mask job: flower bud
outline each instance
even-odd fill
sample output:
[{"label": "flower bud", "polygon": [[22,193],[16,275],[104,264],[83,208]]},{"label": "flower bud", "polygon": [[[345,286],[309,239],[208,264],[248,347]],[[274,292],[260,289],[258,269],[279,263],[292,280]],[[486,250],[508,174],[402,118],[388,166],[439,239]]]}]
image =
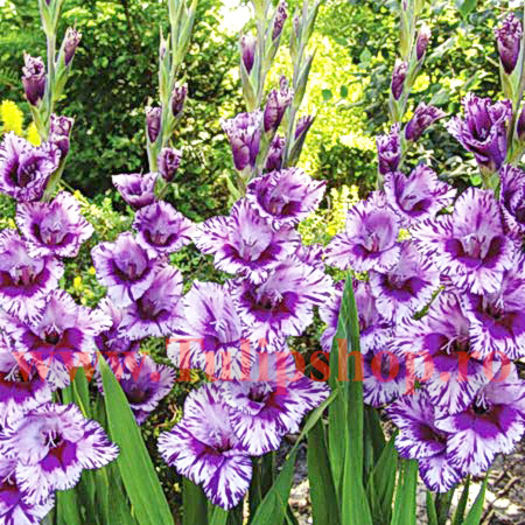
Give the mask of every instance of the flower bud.
[{"label": "flower bud", "polygon": [[22,69],[23,74],[22,79],[26,98],[31,105],[36,106],[40,103],[45,93],[46,79],[46,72],[44,63],[41,57],[35,58],[25,53],[24,58],[25,65]]},{"label": "flower bud", "polygon": [[287,8],[287,4],[285,0],[281,0],[277,7],[275,15],[273,28],[272,35],[272,39],[273,41],[277,40],[280,36],[282,32],[284,24],[288,16],[286,9]]},{"label": "flower bud", "polygon": [[378,136],[376,140],[378,155],[379,169],[379,173],[383,175],[397,170],[401,159],[401,143],[399,134],[400,128],[399,124],[394,124],[391,128],[390,133]]},{"label": "flower bud", "polygon": [[56,145],[59,149],[63,158],[68,154],[70,147],[70,134],[74,123],[74,119],[63,116],[58,116],[52,113],[50,123],[49,142]]},{"label": "flower bud", "polygon": [[512,117],[512,105],[510,101],[506,100],[494,102],[489,98],[481,98],[469,93],[463,100],[464,118],[456,116],[448,123],[447,128],[450,134],[468,151],[473,153],[480,168],[485,173],[493,173],[499,170],[505,159],[507,152],[507,130]]},{"label": "flower bud", "polygon": [[517,124],[517,134],[520,141],[525,141],[525,106],[520,113]]},{"label": "flower bud", "polygon": [[444,117],[445,113],[441,110],[433,106],[427,105],[424,103],[420,103],[416,109],[412,118],[405,127],[405,138],[409,141],[417,141],[426,129],[436,121]]},{"label": "flower bud", "polygon": [[251,34],[247,34],[242,36],[240,41],[241,53],[242,61],[247,72],[249,74],[253,68],[256,48],[257,40],[255,36]]},{"label": "flower bud", "polygon": [[295,131],[294,138],[297,142],[298,139],[306,134],[313,123],[315,117],[309,115],[305,115],[307,116],[300,117],[298,120]]},{"label": "flower bud", "polygon": [[520,51],[520,45],[523,32],[521,21],[512,13],[510,13],[499,27],[494,31],[497,39],[497,47],[501,63],[502,66],[506,74],[511,74],[515,68],[517,63]]},{"label": "flower bud", "polygon": [[292,24],[293,22],[293,27],[296,37],[299,38],[300,26],[300,18],[298,14],[299,13],[295,13],[293,17]]},{"label": "flower bud", "polygon": [[416,57],[418,61],[422,60],[426,52],[431,36],[431,31],[428,25],[424,24],[421,28],[417,37],[416,44]]},{"label": "flower bud", "polygon": [[187,83],[180,86],[175,86],[172,92],[171,105],[172,114],[175,118],[179,116],[182,112],[187,95],[188,91]]},{"label": "flower bud", "polygon": [[241,171],[248,167],[254,168],[260,147],[261,133],[261,127],[263,116],[261,111],[258,110],[251,113],[241,113],[231,119],[223,120],[222,125],[223,129],[227,135],[231,146],[235,166],[237,170]]},{"label": "flower bud", "polygon": [[275,135],[271,143],[268,153],[265,166],[265,171],[272,171],[279,170],[282,168],[284,151],[286,146],[286,142],[285,138],[279,135]]},{"label": "flower bud", "polygon": [[64,60],[66,67],[70,64],[73,58],[82,36],[76,29],[69,27],[66,32],[64,40]]},{"label": "flower bud", "polygon": [[155,142],[159,135],[161,127],[161,119],[162,113],[161,108],[157,107],[147,107],[146,110],[146,122],[148,138],[151,143]]},{"label": "flower bud", "polygon": [[171,182],[173,179],[176,172],[180,165],[182,156],[182,151],[171,148],[163,148],[160,153],[158,157],[158,170],[161,175],[166,182]]},{"label": "flower bud", "polygon": [[403,61],[397,61],[394,68],[392,76],[391,86],[391,90],[393,97],[396,101],[400,99],[403,93],[405,80],[408,67],[407,63]]},{"label": "flower bud", "polygon": [[280,91],[273,90],[268,94],[267,101],[264,111],[264,128],[266,132],[272,131],[276,131],[280,124],[286,110],[290,104],[293,98],[293,91],[288,86],[288,81],[283,75],[280,80]]}]

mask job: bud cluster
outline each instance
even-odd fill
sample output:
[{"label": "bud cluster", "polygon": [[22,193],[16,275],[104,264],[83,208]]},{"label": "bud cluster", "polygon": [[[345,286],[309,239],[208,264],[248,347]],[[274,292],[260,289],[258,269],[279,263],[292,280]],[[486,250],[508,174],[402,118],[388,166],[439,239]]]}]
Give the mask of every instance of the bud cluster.
[{"label": "bud cluster", "polygon": [[[285,76],[281,76],[278,89],[271,89],[266,92],[266,78],[278,50],[285,23],[288,18],[286,1],[282,0],[273,11],[273,15],[269,16],[273,4],[267,0],[258,0],[253,2],[255,14],[256,34],[246,33],[242,35],[239,42],[240,56],[240,73],[244,97],[248,111],[233,118],[223,121],[223,128],[230,142],[235,166],[238,172],[236,188],[242,194],[247,183],[254,177],[265,171],[269,171],[293,165],[297,162],[307,133],[314,120],[312,116],[300,117],[296,124],[297,114],[305,94],[306,85],[314,54],[307,54],[307,45],[312,33],[320,2],[311,5],[305,0],[300,10],[293,15],[293,26],[290,32],[290,51],[293,67],[291,82]],[[282,126],[283,136],[277,133]]]}]

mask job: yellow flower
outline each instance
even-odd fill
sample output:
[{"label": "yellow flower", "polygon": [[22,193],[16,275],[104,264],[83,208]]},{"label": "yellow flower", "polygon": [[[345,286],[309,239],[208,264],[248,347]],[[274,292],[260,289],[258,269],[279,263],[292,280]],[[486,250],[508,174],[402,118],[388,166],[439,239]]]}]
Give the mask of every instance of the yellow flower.
[{"label": "yellow flower", "polygon": [[33,121],[27,128],[26,133],[26,137],[29,142],[35,146],[39,146],[41,143],[41,139],[36,127],[36,126]]},{"label": "yellow flower", "polygon": [[88,274],[91,275],[96,275],[96,271],[94,267],[93,266],[90,266],[89,270],[88,268]]},{"label": "yellow flower", "polygon": [[24,116],[22,112],[14,102],[10,100],[4,100],[0,105],[0,119],[2,120],[4,132],[13,132],[18,135],[22,135],[23,129],[23,124]]},{"label": "yellow flower", "polygon": [[74,290],[78,292],[82,291],[83,287],[82,277],[78,275],[74,277],[73,282],[73,286]]}]

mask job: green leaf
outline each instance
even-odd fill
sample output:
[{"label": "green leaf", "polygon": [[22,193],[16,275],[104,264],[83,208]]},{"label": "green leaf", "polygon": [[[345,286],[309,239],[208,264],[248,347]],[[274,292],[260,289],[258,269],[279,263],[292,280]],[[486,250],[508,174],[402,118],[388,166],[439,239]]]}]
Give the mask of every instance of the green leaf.
[{"label": "green leaf", "polygon": [[416,460],[403,460],[401,464],[394,506],[393,516],[391,521],[391,525],[416,525],[416,517],[417,513],[416,502],[416,491],[418,475],[418,464]]},{"label": "green leaf", "polygon": [[462,17],[465,18],[476,8],[477,4],[477,0],[456,0],[456,5]]},{"label": "green leaf", "polygon": [[370,474],[367,485],[367,493],[369,498],[372,515],[374,523],[390,523],[392,512],[392,503],[395,486],[396,475],[398,463],[398,455],[395,448],[394,437],[392,437],[383,449],[376,464]]},{"label": "green leaf", "polygon": [[349,92],[348,88],[346,85],[342,85],[340,88],[340,94],[341,98],[345,98],[348,96],[348,92]]},{"label": "green leaf", "polygon": [[125,487],[139,525],[173,525],[173,518],[153,465],[126,397],[113,373],[101,355],[99,355],[99,361],[104,390],[104,396],[110,437],[119,446],[120,451],[117,463]]},{"label": "green leaf", "polygon": [[363,483],[364,448],[364,414],[362,368],[362,360],[359,343],[359,324],[351,277],[348,277],[345,285],[338,324],[338,331],[342,327],[347,351],[351,350],[353,357],[347,360],[348,374],[347,401],[344,433],[343,436],[345,444],[344,461],[344,468],[342,482],[341,511],[341,525],[373,525],[371,513]]},{"label": "green leaf", "polygon": [[468,499],[470,484],[470,478],[467,478],[459,501],[451,523],[451,525],[462,525]]},{"label": "green leaf", "polygon": [[288,509],[288,499],[292,484],[296,456],[300,444],[305,437],[315,426],[323,415],[324,410],[332,404],[337,397],[337,392],[332,392],[330,396],[318,407],[309,416],[295,444],[292,448],[285,463],[275,481],[264,497],[256,511],[250,522],[251,525],[266,525],[271,522],[274,525],[281,525],[286,516],[289,522]]},{"label": "green leaf", "polygon": [[74,489],[64,491],[57,491],[56,498],[57,498],[56,511],[57,525],[82,525],[83,521],[79,514],[79,505],[77,499],[77,495]]},{"label": "green leaf", "polygon": [[[225,525],[227,524],[229,512],[217,506],[214,506],[211,512],[210,521],[210,525]],[[207,522],[194,521],[192,525],[201,525]]]},{"label": "green leaf", "polygon": [[287,510],[287,504],[289,495],[292,485],[297,449],[298,448],[294,447],[271,488],[266,495],[256,511],[255,515],[251,521],[251,525],[267,525],[270,523],[273,525],[281,525],[284,521]]},{"label": "green leaf", "polygon": [[426,493],[426,509],[427,513],[428,525],[438,525],[438,519],[434,500],[433,496],[431,492],[427,490]]},{"label": "green leaf", "polygon": [[485,477],[480,491],[477,496],[475,501],[469,511],[467,516],[462,525],[479,525],[482,517],[483,509],[484,502],[488,479],[488,477]]},{"label": "green leaf", "polygon": [[186,478],[183,478],[183,525],[196,525],[194,524],[204,525],[208,525],[207,500],[202,489]]},{"label": "green leaf", "polygon": [[322,96],[324,101],[327,101],[331,99],[333,95],[331,90],[329,89],[323,89],[322,92]]},{"label": "green leaf", "polygon": [[314,525],[340,525],[339,506],[337,502],[337,495],[330,467],[329,458],[327,451],[326,439],[322,419],[312,429],[308,435],[307,462],[313,520]]},{"label": "green leaf", "polygon": [[249,503],[250,515],[254,516],[257,508],[272,485],[274,481],[275,463],[275,453],[273,452],[258,458],[253,458],[253,471],[249,495]]}]

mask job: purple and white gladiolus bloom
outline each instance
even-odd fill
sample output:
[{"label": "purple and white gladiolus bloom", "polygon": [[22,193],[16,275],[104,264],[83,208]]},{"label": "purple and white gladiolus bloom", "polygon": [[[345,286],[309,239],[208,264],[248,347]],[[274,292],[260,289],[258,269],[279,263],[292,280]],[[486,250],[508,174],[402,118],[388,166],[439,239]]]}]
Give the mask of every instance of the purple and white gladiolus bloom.
[{"label": "purple and white gladiolus bloom", "polygon": [[161,201],[149,205],[141,209],[136,213],[133,225],[138,232],[136,241],[143,247],[148,249],[152,249],[160,254],[167,254],[176,252],[192,242],[192,236],[194,232],[194,226],[192,222],[177,211],[167,202]]},{"label": "purple and white gladiolus bloom", "polygon": [[237,506],[249,488],[252,474],[252,460],[233,430],[229,408],[223,401],[224,396],[219,383],[204,384],[197,390],[190,392],[184,404],[184,417],[171,431],[161,434],[158,444],[161,455],[168,464],[175,467],[178,473],[188,478],[195,483],[201,485],[207,497],[213,504],[218,505],[227,510]]},{"label": "purple and white gladiolus bloom", "polygon": [[55,290],[46,296],[45,301],[37,307],[33,316],[22,322],[7,318],[1,321],[0,325],[15,342],[14,349],[17,361],[26,363],[29,370],[36,369],[41,377],[56,387],[63,388],[69,384],[70,372],[75,368],[91,364],[94,360],[94,337],[110,326],[110,320],[99,310],[93,310],[76,304],[71,296],[62,290]]},{"label": "purple and white gladiolus bloom", "polygon": [[38,504],[45,503],[55,490],[69,490],[77,484],[84,469],[98,469],[108,464],[118,456],[118,448],[110,442],[99,423],[84,418],[76,405],[65,405],[46,403],[26,413],[23,418],[8,422],[0,437],[0,451],[3,457],[16,461],[15,473],[18,486],[26,493],[28,502]]},{"label": "purple and white gladiolus bloom", "polygon": [[317,208],[324,194],[326,182],[322,181],[315,181],[298,168],[289,168],[268,173],[254,179],[248,186],[246,197],[255,210],[276,229],[285,226],[294,226],[304,219]]},{"label": "purple and white gladiolus bloom", "polygon": [[19,201],[24,202],[38,200],[42,197],[47,184],[51,176],[58,168],[60,157],[60,150],[52,144],[44,143],[39,147],[34,146],[24,139],[17,136],[13,132],[6,134],[0,146],[0,192],[4,193]]},{"label": "purple and white gladiolus bloom", "polygon": [[82,244],[93,235],[94,229],[81,214],[79,203],[72,195],[66,192],[60,192],[51,203],[44,202],[22,203],[18,205],[16,219],[19,229],[27,240],[31,253],[36,256],[55,255],[59,257],[76,257]]},{"label": "purple and white gladiolus bloom", "polygon": [[203,253],[214,255],[214,263],[218,269],[231,274],[245,275],[258,284],[265,278],[268,271],[289,255],[292,255],[299,245],[300,238],[297,232],[289,227],[284,227],[276,231],[272,229],[266,220],[259,215],[249,201],[243,199],[236,203],[227,217],[221,216],[211,218],[203,224],[195,235],[195,244]]},{"label": "purple and white gladiolus bloom", "polygon": [[58,287],[58,283],[64,272],[63,265],[51,255],[30,256],[30,245],[14,230],[5,230],[0,233],[0,306],[9,313],[22,319],[34,313],[41,303],[45,296]]},{"label": "purple and white gladiolus bloom", "polygon": [[450,120],[447,127],[449,132],[465,149],[474,154],[477,162],[482,170],[491,173],[497,171],[503,164],[507,151],[507,130],[512,114],[511,102],[507,100],[494,102],[489,98],[480,98],[470,93],[463,99],[464,118],[457,116]]},{"label": "purple and white gladiolus bloom", "polygon": [[210,376],[229,378],[239,376],[243,367],[243,334],[242,324],[231,295],[226,287],[215,283],[195,281],[191,289],[183,298],[183,308],[180,319],[176,326],[172,336],[168,341],[167,353],[174,364],[181,368],[199,368],[206,371]]},{"label": "purple and white gladiolus bloom", "polygon": [[158,260],[154,253],[140,245],[130,232],[126,232],[119,235],[115,242],[102,242],[91,251],[94,266],[101,284],[108,288],[108,295],[113,302],[121,306],[127,306],[141,297],[150,287],[155,277],[156,269],[164,263]]},{"label": "purple and white gladiolus bloom", "polygon": [[151,173],[141,174],[135,173],[133,174],[122,174],[112,176],[112,182],[126,203],[136,210],[144,207],[153,203],[156,199],[154,191],[156,181],[158,177],[158,173]]},{"label": "purple and white gladiolus bloom", "polygon": [[344,231],[334,237],[326,249],[326,263],[341,269],[347,269],[351,268],[359,272],[373,269],[384,272],[389,270],[397,263],[400,253],[400,247],[397,241],[400,228],[400,220],[397,215],[388,205],[384,194],[376,192],[365,201],[361,201],[349,209]]},{"label": "purple and white gladiolus bloom", "polygon": [[407,176],[399,172],[385,174],[384,189],[388,203],[398,214],[404,226],[408,226],[412,223],[421,219],[434,217],[438,212],[452,203],[456,190],[446,183],[439,180],[437,174],[427,166],[420,164]]},{"label": "purple and white gladiolus bloom", "polygon": [[453,213],[426,220],[411,229],[416,240],[416,244],[425,256],[429,257],[441,273],[449,278],[457,288],[479,294],[496,292],[501,286],[504,272],[513,267],[516,248],[512,240],[505,236],[501,211],[492,191],[469,188],[456,201]]}]

